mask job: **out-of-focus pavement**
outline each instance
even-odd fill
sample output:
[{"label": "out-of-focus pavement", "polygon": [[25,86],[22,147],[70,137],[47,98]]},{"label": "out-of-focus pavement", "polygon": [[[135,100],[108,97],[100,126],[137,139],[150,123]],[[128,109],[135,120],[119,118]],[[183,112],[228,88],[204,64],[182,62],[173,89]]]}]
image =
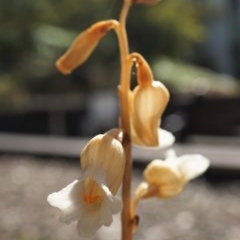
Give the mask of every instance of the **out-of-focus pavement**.
[{"label": "out-of-focus pavement", "polygon": [[[77,159],[70,159],[32,157],[25,155],[12,155],[2,154],[0,157],[0,211],[1,215],[0,222],[0,240],[79,240],[76,229],[76,223],[66,225],[58,221],[59,211],[49,206],[46,200],[48,194],[61,189],[79,176],[79,164]],[[140,224],[139,229],[135,235],[135,239],[146,240],[240,240],[240,179],[220,182],[219,184],[209,182],[204,176],[189,183],[183,193],[176,198],[165,200],[152,199],[141,202],[138,211],[140,218]],[[102,228],[92,240],[120,240],[120,231],[119,214],[114,219],[113,225],[109,228]],[[141,169],[135,167],[133,177],[133,190],[142,180]]]}]

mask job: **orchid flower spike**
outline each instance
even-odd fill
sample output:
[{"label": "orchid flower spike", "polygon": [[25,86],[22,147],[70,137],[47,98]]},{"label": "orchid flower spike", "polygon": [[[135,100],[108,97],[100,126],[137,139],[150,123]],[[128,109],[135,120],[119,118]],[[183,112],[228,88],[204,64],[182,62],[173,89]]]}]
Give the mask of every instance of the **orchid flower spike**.
[{"label": "orchid flower spike", "polygon": [[131,135],[133,143],[137,145],[148,147],[166,147],[172,145],[175,139],[173,135],[165,130],[159,128],[161,121],[161,117],[166,107],[169,100],[169,93],[167,89],[161,82],[153,80],[153,75],[151,70],[148,64],[145,60],[140,54],[136,53],[132,53],[130,56],[131,59],[136,62],[137,76],[138,84],[130,94],[130,99],[131,105],[130,109]]},{"label": "orchid flower spike", "polygon": [[98,135],[89,141],[89,142],[83,150],[81,154],[81,166],[82,174],[80,179],[76,180],[58,192],[53,193],[48,196],[48,200],[49,204],[60,209],[61,211],[60,220],[66,223],[70,223],[77,220],[78,222],[78,232],[80,236],[85,237],[94,235],[101,226],[110,226],[113,220],[112,215],[121,211],[122,207],[122,203],[115,195],[121,183],[125,166],[125,157],[121,141],[121,132],[118,130],[114,130],[104,134]]},{"label": "orchid flower spike", "polygon": [[167,152],[167,157],[165,161],[157,159],[148,164],[143,174],[146,181],[139,185],[136,191],[135,196],[135,200],[136,204],[140,199],[151,197],[155,197],[164,198],[172,197],[180,193],[183,189],[186,184],[191,180],[197,177],[205,172],[209,166],[209,160],[203,156],[199,154],[185,155],[177,157],[173,149]]}]

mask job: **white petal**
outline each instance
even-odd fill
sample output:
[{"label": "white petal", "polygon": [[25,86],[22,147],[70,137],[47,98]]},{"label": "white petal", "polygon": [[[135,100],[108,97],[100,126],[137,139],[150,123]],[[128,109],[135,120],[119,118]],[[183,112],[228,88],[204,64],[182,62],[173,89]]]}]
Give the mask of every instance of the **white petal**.
[{"label": "white petal", "polygon": [[122,209],[122,204],[121,200],[111,194],[110,190],[105,186],[102,186],[105,193],[106,193],[107,197],[107,199],[109,207],[114,214],[120,212]]},{"label": "white petal", "polygon": [[78,221],[77,230],[78,228],[78,233],[80,237],[88,237],[93,236],[96,232],[102,225],[101,221],[100,220],[100,216],[98,215],[94,216],[94,219],[93,216],[86,214],[82,219]]},{"label": "white petal", "polygon": [[48,196],[47,200],[49,203],[49,204],[62,210],[66,209],[70,207],[72,203],[69,197],[70,193],[74,187],[78,182],[78,180],[76,180],[58,192],[55,192],[53,193]]},{"label": "white petal", "polygon": [[[100,184],[93,179],[86,178],[88,179],[76,180],[72,183],[58,192],[48,195],[48,202],[53,206],[58,208],[62,210],[60,220],[66,223],[69,223],[75,220],[79,220],[78,223],[78,227],[79,235],[85,237],[93,235],[102,225],[110,226],[113,220],[112,215],[121,211],[122,207],[121,201],[111,194],[110,190],[104,185]],[[99,193],[101,198],[99,201],[86,203],[84,200],[84,196],[87,185],[85,184],[90,184],[90,190],[94,185],[94,190],[98,195]]]},{"label": "white petal", "polygon": [[178,165],[179,170],[184,176],[184,178],[188,181],[192,179],[197,177],[205,172],[209,166],[209,160],[203,156],[199,154],[193,154],[191,155],[184,155],[178,158],[179,162],[179,167]]},{"label": "white petal", "polygon": [[82,203],[81,205],[82,199],[82,181],[75,180],[75,181],[70,184],[69,185],[58,192],[53,193],[49,195],[47,199],[49,203],[49,204],[62,210],[60,217],[60,220],[65,223],[69,223],[78,219],[81,217],[82,207]]},{"label": "white petal", "polygon": [[111,210],[108,206],[104,205],[106,206],[103,206],[102,211],[101,218],[102,216],[102,225],[107,226],[107,227],[111,225],[113,220],[113,216]]},{"label": "white petal", "polygon": [[121,202],[116,197],[112,195],[110,191],[106,186],[103,185],[101,186],[104,192],[104,198],[101,204],[99,204],[99,208],[94,208],[94,212],[93,210],[92,212],[90,207],[89,209],[90,211],[86,211],[82,212],[82,217],[83,218],[78,221],[78,229],[79,235],[85,237],[89,236],[94,235],[97,230],[102,226],[104,225],[106,226],[110,226],[113,220],[112,214],[113,216],[113,214],[121,211]]},{"label": "white petal", "polygon": [[176,153],[174,149],[168,149],[165,154],[166,156],[166,157],[165,161],[170,162],[171,160],[175,160],[177,158]]},{"label": "white petal", "polygon": [[175,140],[175,139],[174,135],[170,132],[160,128],[159,129],[158,131],[159,137],[160,148],[165,148],[169,147],[174,144]]},{"label": "white petal", "polygon": [[156,150],[169,147],[174,144],[175,140],[175,139],[174,135],[170,132],[161,128],[158,128],[158,140],[159,144],[158,146],[148,147],[150,146],[145,146],[138,144],[135,142],[133,142],[133,145],[137,147],[148,149],[156,149]]}]

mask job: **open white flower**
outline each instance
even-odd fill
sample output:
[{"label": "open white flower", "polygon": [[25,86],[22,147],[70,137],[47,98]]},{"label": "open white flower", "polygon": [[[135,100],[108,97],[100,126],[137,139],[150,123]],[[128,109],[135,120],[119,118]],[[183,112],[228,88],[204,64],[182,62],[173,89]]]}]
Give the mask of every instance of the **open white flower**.
[{"label": "open white flower", "polygon": [[113,220],[112,215],[121,211],[122,205],[121,201],[112,195],[108,188],[104,185],[100,184],[91,177],[81,180],[76,180],[69,185],[58,192],[53,193],[48,196],[48,200],[49,204],[60,209],[62,211],[61,213],[60,220],[66,223],[70,223],[77,220],[78,222],[78,229],[79,235],[85,237],[93,235],[101,226],[110,226]]},{"label": "open white flower", "polygon": [[76,180],[72,183],[58,192],[53,193],[48,196],[48,200],[49,204],[60,209],[61,213],[60,220],[67,223],[78,220],[78,231],[80,236],[91,236],[102,226],[110,226],[113,220],[112,215],[121,211],[122,203],[115,196],[121,183],[125,167],[125,156],[121,141],[121,132],[118,128],[103,134],[98,135],[90,140],[81,153],[81,172],[82,172],[80,180]]},{"label": "open white flower", "polygon": [[163,198],[172,197],[180,193],[183,189],[187,182],[197,177],[206,171],[209,165],[209,160],[203,156],[198,154],[185,155],[178,157],[176,156],[174,151],[170,150],[165,161],[157,159],[152,161],[146,168],[144,171],[144,177],[147,182],[140,184],[136,191],[135,196],[135,201],[138,202],[141,198],[156,197]]}]

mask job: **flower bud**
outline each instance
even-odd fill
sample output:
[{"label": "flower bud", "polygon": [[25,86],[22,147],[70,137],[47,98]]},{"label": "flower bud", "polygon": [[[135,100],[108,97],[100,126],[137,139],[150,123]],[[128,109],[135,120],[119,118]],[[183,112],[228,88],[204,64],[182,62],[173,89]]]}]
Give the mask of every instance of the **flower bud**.
[{"label": "flower bud", "polygon": [[[134,143],[141,146],[154,147],[159,146],[159,134],[159,130],[160,120],[163,113],[169,100],[169,93],[166,87],[161,83],[157,81],[153,81],[153,75],[150,67],[145,59],[138,53],[131,53],[128,57],[130,61],[128,62],[135,62],[136,65],[138,86],[135,87],[133,91],[129,93],[129,97],[131,105],[129,109],[130,113],[131,131],[131,136]],[[167,135],[171,135],[171,139],[174,139],[170,133]],[[168,146],[168,143],[164,144]],[[173,141],[169,141],[172,143]]]},{"label": "flower bud", "polygon": [[149,186],[149,189],[153,188],[156,190],[155,191],[154,195],[162,198],[174,196],[181,192],[185,184],[184,178],[182,176],[178,170],[175,166],[168,165],[166,162],[159,160],[153,160],[146,168],[144,171],[144,177]]},{"label": "flower bud", "polygon": [[79,35],[76,38],[66,53],[57,60],[56,65],[60,72],[64,74],[70,74],[70,73],[84,62],[85,62],[96,47],[102,37],[104,37],[107,32],[111,29],[115,27],[119,23],[115,20],[108,20],[104,21],[101,21],[94,24]]},{"label": "flower bud", "polygon": [[197,177],[205,172],[209,166],[209,160],[203,156],[198,154],[182,155],[184,156],[177,157],[174,150],[169,150],[167,153],[167,157],[165,161],[158,159],[154,160],[148,164],[143,174],[147,184],[147,188],[145,185],[144,196],[142,193],[142,197],[150,196],[154,196],[162,198],[175,196],[180,193],[188,182],[193,179]]},{"label": "flower bud", "polygon": [[113,130],[104,134],[98,135],[91,139],[82,151],[81,156],[81,168],[83,175],[85,174],[93,176],[97,179],[98,178],[102,178],[101,180],[109,189],[113,195],[115,195],[122,181],[123,176],[125,168],[125,155],[123,147],[121,142],[122,132],[119,130]]},{"label": "flower bud", "polygon": [[139,145],[152,146],[159,146],[159,140],[158,129],[160,124],[160,120],[163,113],[165,109],[169,99],[169,93],[165,86],[161,83],[157,81],[152,81],[151,85],[147,86],[145,84],[137,86],[133,91],[131,98],[132,100],[131,116],[132,124],[132,137],[134,142]]}]

